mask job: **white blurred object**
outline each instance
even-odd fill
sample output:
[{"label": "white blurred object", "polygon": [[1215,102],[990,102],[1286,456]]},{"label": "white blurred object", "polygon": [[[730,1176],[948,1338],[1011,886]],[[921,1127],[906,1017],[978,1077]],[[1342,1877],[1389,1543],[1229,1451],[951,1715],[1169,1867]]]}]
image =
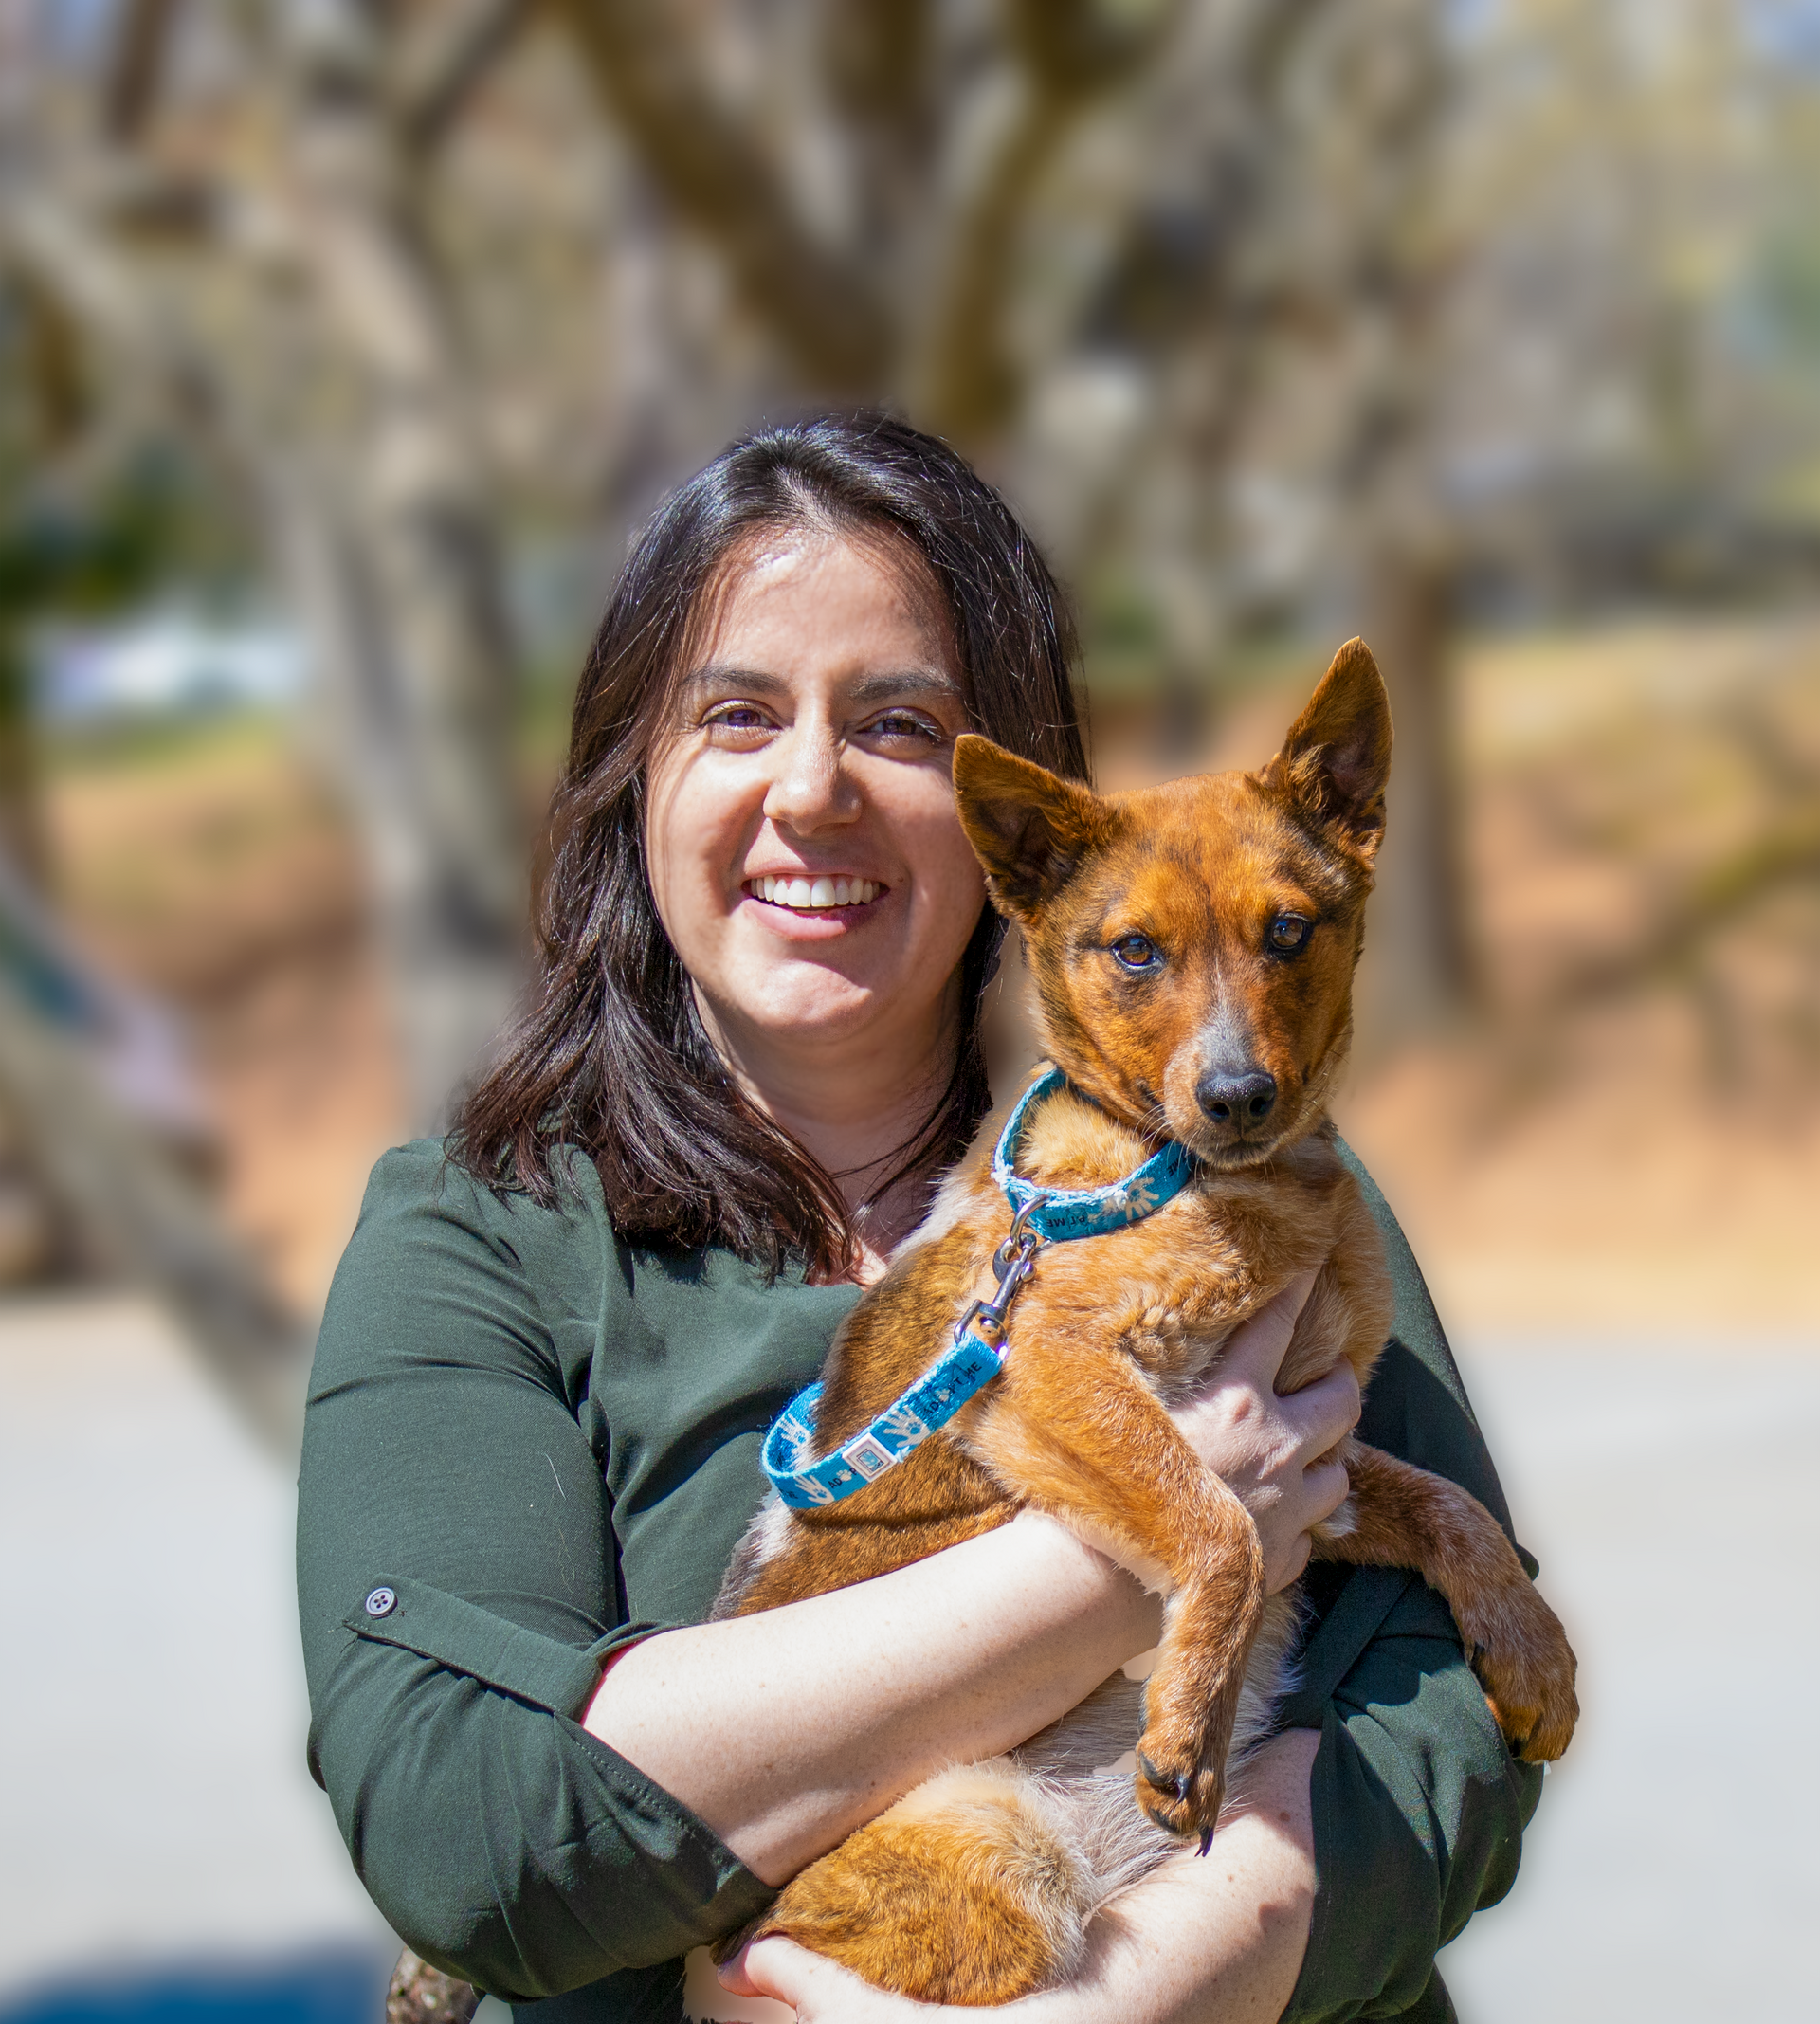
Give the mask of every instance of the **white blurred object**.
[{"label": "white blurred object", "polygon": [[46,632],[38,642],[38,700],[42,714],[52,723],[75,723],[116,716],[149,716],[234,705],[282,705],[295,701],[303,688],[306,654],[294,629],[270,621],[233,623],[215,621],[181,607],[169,607],[124,625],[94,629],[58,629]]}]

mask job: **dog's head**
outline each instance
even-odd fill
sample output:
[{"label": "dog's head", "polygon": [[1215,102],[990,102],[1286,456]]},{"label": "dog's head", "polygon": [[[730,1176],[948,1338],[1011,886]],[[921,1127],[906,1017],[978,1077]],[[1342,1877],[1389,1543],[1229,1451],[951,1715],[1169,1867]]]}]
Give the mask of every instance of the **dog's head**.
[{"label": "dog's head", "polygon": [[1314,1127],[1323,1112],[1350,1041],[1352,982],[1383,823],[1392,738],[1388,697],[1370,650],[1356,639],[1342,647],[1276,756],[1258,773],[1199,776],[1134,793],[1101,797],[974,735],[958,739],[953,770],[961,822],[985,868],[993,903],[1023,925],[1045,1050],[1076,1085],[1127,1122],[1174,1138],[1216,1168],[1250,1165]]}]

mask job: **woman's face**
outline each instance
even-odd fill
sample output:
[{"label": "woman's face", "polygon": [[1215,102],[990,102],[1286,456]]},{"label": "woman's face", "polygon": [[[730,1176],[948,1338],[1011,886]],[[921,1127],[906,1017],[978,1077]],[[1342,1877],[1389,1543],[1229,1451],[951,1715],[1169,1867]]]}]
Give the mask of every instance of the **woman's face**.
[{"label": "woman's face", "polygon": [[918,558],[889,542],[795,528],[758,538],[735,556],[708,633],[690,658],[671,726],[649,761],[646,852],[657,910],[721,1040],[739,1057],[768,1047],[871,1040],[911,1073],[954,1006],[954,978],[984,901],[983,876],[956,820],[951,780],[952,743],[970,721],[944,616]]}]

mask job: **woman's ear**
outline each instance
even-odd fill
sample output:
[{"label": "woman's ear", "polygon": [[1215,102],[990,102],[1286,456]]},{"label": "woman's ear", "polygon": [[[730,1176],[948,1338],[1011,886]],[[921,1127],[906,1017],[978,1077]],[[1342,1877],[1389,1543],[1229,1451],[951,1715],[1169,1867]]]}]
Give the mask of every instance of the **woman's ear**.
[{"label": "woman's ear", "polygon": [[1105,833],[1109,811],[1092,793],[1007,751],[979,735],[965,734],[956,740],[953,770],[957,810],[963,829],[985,870],[992,898],[1001,911],[1028,920],[1070,876]]},{"label": "woman's ear", "polygon": [[1285,737],[1283,747],[1257,776],[1267,790],[1284,796],[1306,820],[1338,833],[1345,848],[1368,864],[1375,855],[1385,829],[1385,797],[1392,754],[1392,724],[1387,690],[1371,650],[1356,637],[1340,647],[1317,690]]}]

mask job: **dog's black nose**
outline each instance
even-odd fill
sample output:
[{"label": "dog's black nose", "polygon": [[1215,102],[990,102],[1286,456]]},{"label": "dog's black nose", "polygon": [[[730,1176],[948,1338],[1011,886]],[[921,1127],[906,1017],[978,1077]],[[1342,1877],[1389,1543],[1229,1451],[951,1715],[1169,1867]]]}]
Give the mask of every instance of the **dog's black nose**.
[{"label": "dog's black nose", "polygon": [[1201,1108],[1215,1123],[1239,1125],[1240,1129],[1262,1122],[1269,1115],[1277,1098],[1277,1085],[1272,1076],[1263,1071],[1235,1074],[1215,1070],[1204,1077],[1196,1086],[1196,1097]]}]

